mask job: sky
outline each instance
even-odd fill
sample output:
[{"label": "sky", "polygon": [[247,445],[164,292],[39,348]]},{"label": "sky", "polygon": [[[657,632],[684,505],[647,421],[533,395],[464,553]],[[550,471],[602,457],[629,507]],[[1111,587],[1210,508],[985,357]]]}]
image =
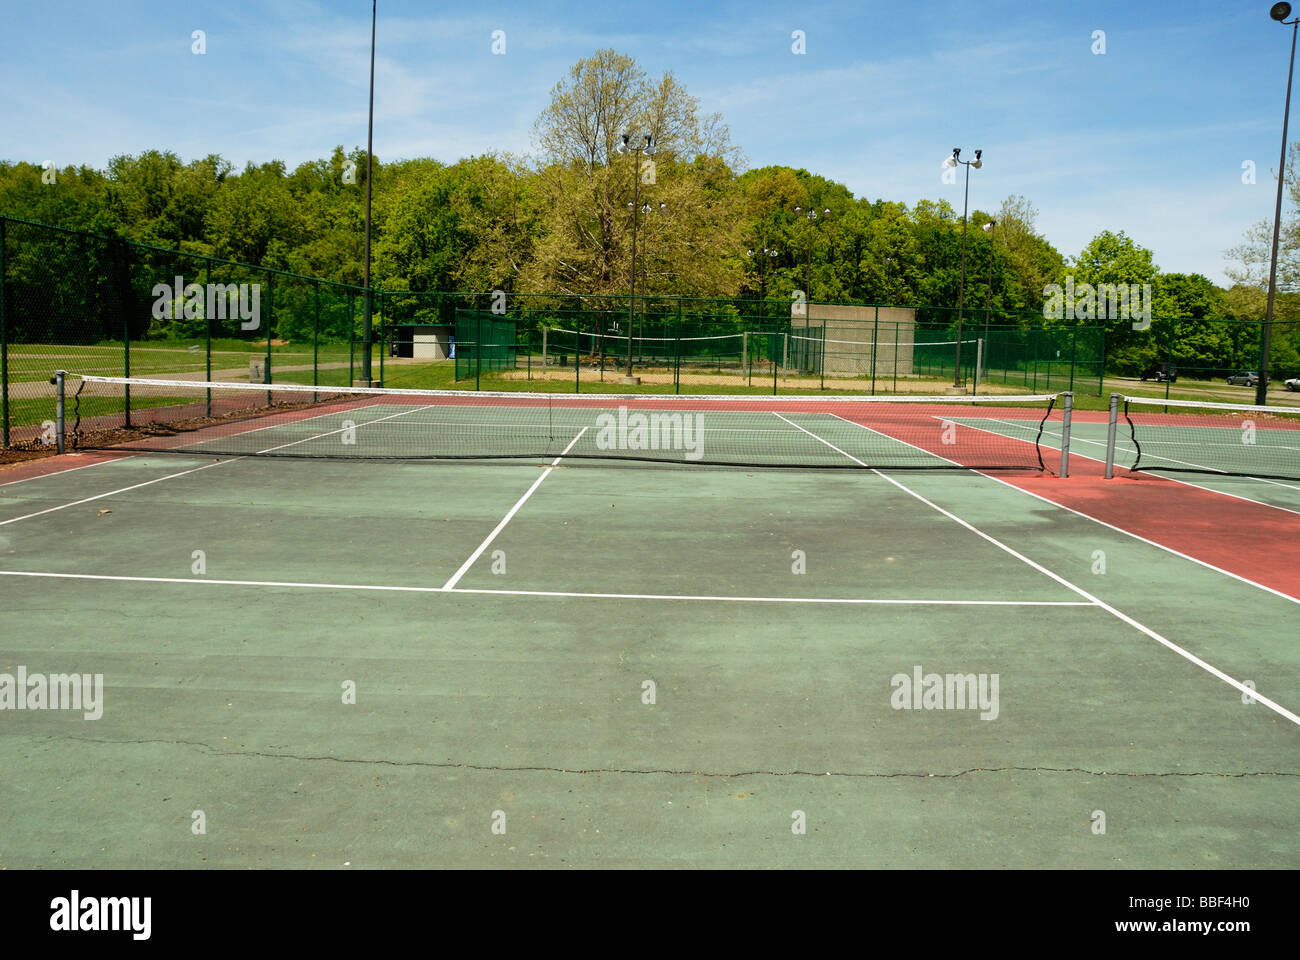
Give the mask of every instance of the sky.
[{"label": "sky", "polygon": [[[848,0],[805,4],[690,0],[495,3],[378,0],[374,151],[381,160],[429,156],[445,162],[488,152],[532,153],[532,124],[571,65],[605,47],[633,56],[652,78],[670,70],[708,113],[721,113],[750,168],[778,164],[800,167],[844,184],[858,197],[905,202],[947,199],[961,212],[963,181],[942,183],[941,163],[954,147],[984,150],[984,167],[970,173],[970,208],[993,211],[1010,195],[1024,195],[1038,210],[1037,229],[1066,256],[1076,255],[1101,230],[1123,231],[1152,252],[1164,272],[1198,272],[1226,285],[1227,252],[1251,224],[1273,215],[1292,29],[1269,19],[1270,0],[1195,2]],[[279,158],[289,166],[365,145],[371,2],[367,0],[100,0],[7,4],[0,47],[0,160],[102,167],[115,155],[170,149],[187,161],[217,152],[237,166]],[[504,31],[505,53],[493,53],[493,32]],[[202,30],[206,52],[194,53],[195,30]],[[804,53],[795,53],[794,31],[802,31]]]}]

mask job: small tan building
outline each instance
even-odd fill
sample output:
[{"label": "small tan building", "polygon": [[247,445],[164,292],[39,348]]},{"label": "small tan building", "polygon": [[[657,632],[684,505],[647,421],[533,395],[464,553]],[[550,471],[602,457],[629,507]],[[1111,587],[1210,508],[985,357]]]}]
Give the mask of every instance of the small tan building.
[{"label": "small tan building", "polygon": [[811,372],[822,372],[826,376],[860,377],[873,375],[882,376],[891,374],[912,375],[916,317],[914,308],[794,303],[791,312],[792,335],[798,337],[802,328],[806,329],[810,348],[797,354],[805,357],[800,364]]}]

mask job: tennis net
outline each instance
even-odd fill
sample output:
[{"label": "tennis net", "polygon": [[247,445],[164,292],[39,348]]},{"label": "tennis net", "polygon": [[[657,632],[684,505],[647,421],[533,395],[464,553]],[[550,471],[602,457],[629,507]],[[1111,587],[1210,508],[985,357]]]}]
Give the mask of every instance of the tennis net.
[{"label": "tennis net", "polygon": [[1111,475],[1116,464],[1136,471],[1189,472],[1245,476],[1269,479],[1300,479],[1300,408],[1213,403],[1112,395],[1112,409],[1107,445],[1107,476]]},{"label": "tennis net", "polygon": [[500,393],[191,381],[85,376],[66,379],[66,416],[75,449],[106,448],[219,456],[265,456],[419,460],[533,458],[592,458],[745,466],[921,469],[952,468],[1043,470],[1048,467],[1039,443],[1049,418],[1068,424],[1069,402],[1057,405],[1057,395],[985,397],[912,397],[724,395]]}]

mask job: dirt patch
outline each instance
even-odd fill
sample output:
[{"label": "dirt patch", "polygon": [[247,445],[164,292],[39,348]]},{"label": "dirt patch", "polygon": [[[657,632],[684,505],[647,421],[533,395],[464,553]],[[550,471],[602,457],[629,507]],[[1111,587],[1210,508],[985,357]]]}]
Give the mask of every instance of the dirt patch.
[{"label": "dirt patch", "polygon": [[7,448],[0,448],[0,467],[52,457],[57,455],[57,448],[53,445],[43,443],[39,441],[17,441]]}]

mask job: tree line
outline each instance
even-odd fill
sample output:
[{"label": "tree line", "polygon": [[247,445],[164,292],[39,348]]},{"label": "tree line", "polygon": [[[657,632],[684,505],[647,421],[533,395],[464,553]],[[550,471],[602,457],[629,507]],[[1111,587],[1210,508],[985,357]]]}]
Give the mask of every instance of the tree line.
[{"label": "tree line", "polygon": [[[722,117],[707,114],[671,73],[650,78],[631,57],[606,49],[576,63],[556,85],[534,128],[535,157],[487,154],[448,164],[432,159],[373,159],[372,282],[387,291],[488,291],[626,294],[630,280],[635,195],[637,291],[649,295],[786,300],[801,293],[814,301],[957,307],[961,283],[962,218],[946,199],[911,202],[855,196],[846,186],[801,168],[773,166],[747,170]],[[51,171],[27,162],[0,161],[0,213],[353,284],[363,282],[366,152],[341,148],[290,170],[279,160],[248,164],[242,171],[217,154],[187,161],[164,149],[114,157],[105,171],[82,165]],[[965,307],[971,317],[1041,323],[1046,291],[1053,283],[1150,285],[1154,318],[1258,320],[1264,315],[1261,268],[1270,238],[1263,224],[1252,227],[1234,251],[1233,286],[1222,288],[1200,274],[1163,273],[1150,252],[1121,231],[1103,231],[1075,256],[1061,253],[1038,231],[1032,201],[1011,195],[995,209],[971,211],[967,232]],[[1178,329],[1202,359],[1241,350],[1240,337],[1208,324]],[[1134,336],[1128,322],[1104,320],[1117,355],[1145,363],[1155,348]],[[1284,237],[1283,289],[1300,276],[1300,234],[1292,217]],[[1300,334],[1288,323],[1275,336],[1275,364],[1300,367]],[[1300,307],[1289,293],[1278,301],[1279,320],[1300,319]],[[1292,206],[1300,209],[1300,187],[1291,184]],[[648,133],[652,151],[637,151]]]}]

